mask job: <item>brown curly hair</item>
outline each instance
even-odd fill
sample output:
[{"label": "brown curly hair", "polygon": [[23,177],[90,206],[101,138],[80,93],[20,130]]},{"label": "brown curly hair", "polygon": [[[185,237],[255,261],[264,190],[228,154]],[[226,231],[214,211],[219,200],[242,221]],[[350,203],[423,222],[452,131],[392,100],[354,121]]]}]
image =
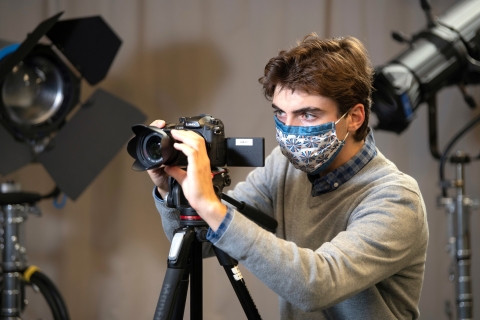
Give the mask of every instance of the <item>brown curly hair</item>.
[{"label": "brown curly hair", "polygon": [[275,57],[271,58],[265,67],[264,74],[259,80],[263,87],[263,93],[268,100],[272,100],[277,85],[294,91],[299,90],[311,94],[316,94],[328,97],[335,101],[338,107],[338,116],[342,115],[359,103],[364,105],[365,113],[365,121],[353,136],[358,141],[364,140],[369,131],[368,126],[371,104],[373,70],[364,45],[357,39],[353,37],[320,39],[314,32],[303,38],[296,46],[287,51],[283,50]]}]

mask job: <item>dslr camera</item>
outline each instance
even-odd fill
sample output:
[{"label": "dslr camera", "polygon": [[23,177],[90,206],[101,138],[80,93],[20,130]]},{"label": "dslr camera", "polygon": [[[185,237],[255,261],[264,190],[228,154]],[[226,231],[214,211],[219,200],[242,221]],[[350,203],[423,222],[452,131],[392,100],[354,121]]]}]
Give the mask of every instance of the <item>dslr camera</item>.
[{"label": "dslr camera", "polygon": [[264,166],[265,153],[264,150],[264,138],[225,138],[224,125],[222,121],[209,115],[202,114],[198,116],[188,117],[181,117],[178,124],[166,124],[164,128],[160,128],[153,126],[147,126],[140,124],[132,126],[132,130],[135,135],[129,142],[127,148],[128,153],[136,160],[131,168],[137,171],[142,171],[156,168],[163,165],[174,166],[188,166],[187,157],[180,151],[175,149],[173,145],[176,141],[171,135],[171,130],[187,130],[194,131],[205,139],[208,156],[212,167],[234,166],[241,167],[257,167]]}]

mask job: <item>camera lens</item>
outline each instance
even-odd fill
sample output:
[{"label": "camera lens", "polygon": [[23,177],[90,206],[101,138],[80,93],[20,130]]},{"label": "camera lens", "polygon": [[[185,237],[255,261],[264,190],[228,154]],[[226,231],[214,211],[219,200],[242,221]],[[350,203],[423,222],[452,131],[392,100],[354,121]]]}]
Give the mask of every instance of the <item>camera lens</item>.
[{"label": "camera lens", "polygon": [[162,158],[161,137],[155,135],[151,137],[150,138],[146,143],[146,149],[149,156],[152,160],[158,160]]}]

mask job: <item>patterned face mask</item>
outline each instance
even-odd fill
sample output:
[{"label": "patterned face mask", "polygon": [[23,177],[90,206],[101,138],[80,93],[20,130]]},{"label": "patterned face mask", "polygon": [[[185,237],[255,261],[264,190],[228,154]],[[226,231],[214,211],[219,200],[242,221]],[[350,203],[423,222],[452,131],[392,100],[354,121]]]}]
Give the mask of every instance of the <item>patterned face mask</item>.
[{"label": "patterned face mask", "polygon": [[276,131],[276,138],[282,152],[289,160],[294,167],[309,174],[318,174],[327,168],[341,150],[348,136],[348,131],[343,141],[339,140],[336,134],[336,129],[335,125],[349,112],[347,111],[342,117],[335,122],[331,122],[315,126],[290,126],[284,125],[275,115]]}]

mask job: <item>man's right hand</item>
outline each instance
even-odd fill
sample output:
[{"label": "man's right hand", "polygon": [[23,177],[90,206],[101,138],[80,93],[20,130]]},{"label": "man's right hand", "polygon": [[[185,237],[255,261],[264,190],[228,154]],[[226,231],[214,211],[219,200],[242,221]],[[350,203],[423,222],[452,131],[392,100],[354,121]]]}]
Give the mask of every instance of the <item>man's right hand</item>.
[{"label": "man's right hand", "polygon": [[[165,173],[164,166],[162,165],[161,167],[149,170],[147,170],[148,173],[153,182],[157,187],[157,190],[164,200],[166,195],[167,194],[169,189],[168,182],[168,174]],[[156,120],[149,125],[151,126],[155,126],[159,128],[163,128],[165,125],[165,121],[163,120]]]}]

